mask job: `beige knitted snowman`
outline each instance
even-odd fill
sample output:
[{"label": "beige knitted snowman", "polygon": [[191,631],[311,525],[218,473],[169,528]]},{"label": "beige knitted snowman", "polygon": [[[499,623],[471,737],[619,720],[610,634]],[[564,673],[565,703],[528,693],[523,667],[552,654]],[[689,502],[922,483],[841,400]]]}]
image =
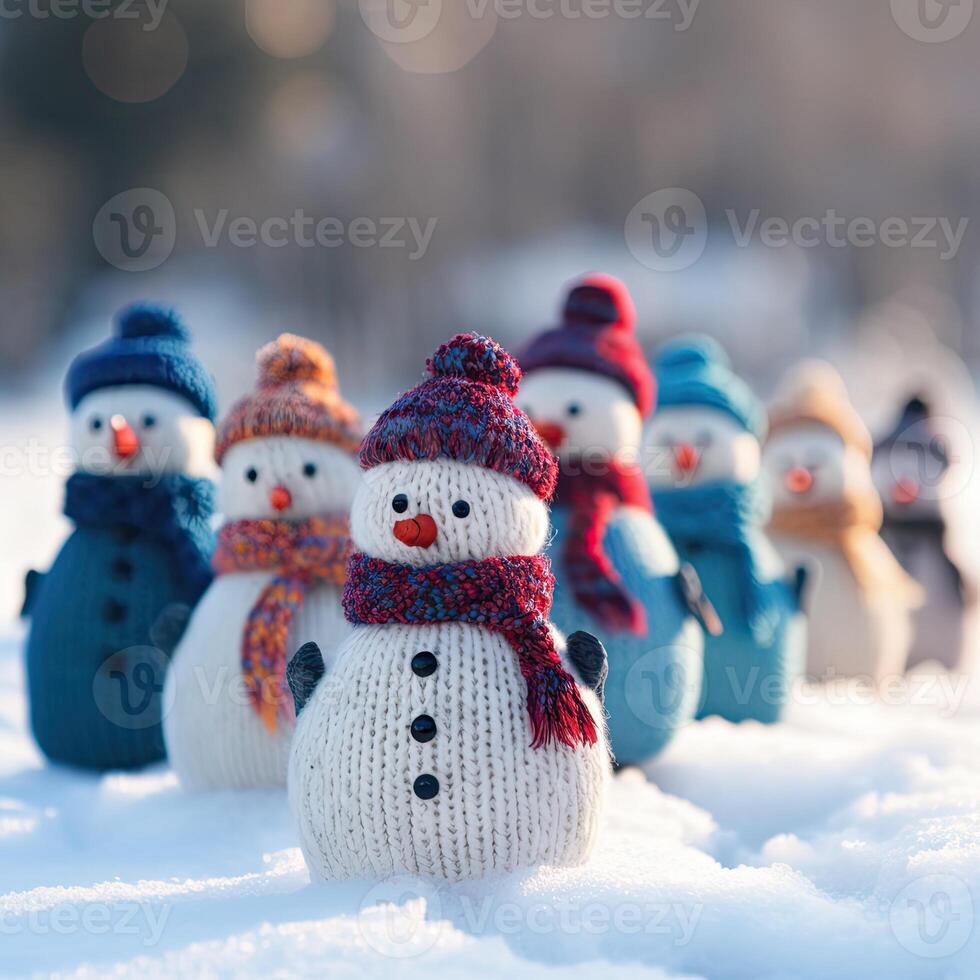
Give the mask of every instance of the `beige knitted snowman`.
[{"label": "beige knitted snowman", "polygon": [[174,657],[166,682],[164,733],[170,762],[185,790],[206,790],[284,785],[293,725],[293,700],[284,682],[286,659],[308,635],[341,638],[350,630],[342,614],[341,597],[349,548],[348,510],[360,477],[355,455],[360,433],[357,412],[340,397],[331,356],[313,341],[286,334],[258,351],[258,387],[237,402],[219,427],[216,457],[222,468],[221,499],[225,519],[214,558],[216,577],[198,605]]},{"label": "beige knitted snowman", "polygon": [[566,643],[547,620],[553,585],[549,562],[540,554],[548,534],[547,500],[556,484],[557,464],[514,401],[521,370],[494,341],[474,335],[460,335],[438,350],[428,365],[433,377],[403,396],[381,416],[361,446],[361,464],[367,471],[352,508],[351,525],[354,548],[343,606],[354,630],[340,648],[329,677],[317,685],[322,666],[316,646],[308,645],[291,662],[289,675],[299,714],[289,763],[289,795],[303,850],[314,879],[371,878],[402,872],[459,880],[536,865],[572,865],[587,859],[594,843],[610,764],[599,698],[606,655],[595,638],[576,632]]}]

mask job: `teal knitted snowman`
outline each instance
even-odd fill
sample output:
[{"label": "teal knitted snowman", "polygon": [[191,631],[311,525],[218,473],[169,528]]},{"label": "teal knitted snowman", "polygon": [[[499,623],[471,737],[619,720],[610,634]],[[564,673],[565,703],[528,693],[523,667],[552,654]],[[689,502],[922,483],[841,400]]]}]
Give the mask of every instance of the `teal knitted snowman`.
[{"label": "teal knitted snowman", "polygon": [[653,512],[646,479],[638,461],[643,421],[653,409],[656,384],[635,333],[635,308],[624,283],[610,276],[590,273],[570,285],[559,325],[534,337],[521,359],[524,376],[518,403],[559,458],[559,478],[551,512],[552,534],[550,546],[557,578],[552,619],[566,635],[583,628],[601,639],[609,660],[604,695],[612,750],[618,765],[638,764],[654,756],[695,716],[702,687],[703,626],[717,631],[721,624],[702,595],[692,566],[682,567],[671,542]]},{"label": "teal knitted snowman", "polygon": [[210,478],[216,408],[213,381],[189,350],[187,333],[174,313],[151,306],[135,306],[120,314],[113,338],[77,357],[69,369],[65,389],[71,413],[71,441],[76,467],[66,486],[65,514],[76,526],[47,574],[29,573],[24,611],[31,619],[26,658],[32,730],[40,748],[50,760],[96,770],[138,767],[165,757],[161,724],[164,671],[190,611],[209,582],[214,488]]},{"label": "teal knitted snowman", "polygon": [[783,713],[793,679],[801,672],[805,658],[805,626],[800,604],[806,576],[801,568],[790,578],[763,531],[770,505],[760,477],[761,443],[767,425],[764,409],[749,387],[733,373],[724,350],[711,338],[691,337],[678,339],[663,348],[655,363],[660,405],[645,435],[644,465],[652,489],[655,508],[681,559],[693,565],[724,626],[723,634],[705,637],[703,694],[700,717],[717,714],[731,720],[777,721]]}]

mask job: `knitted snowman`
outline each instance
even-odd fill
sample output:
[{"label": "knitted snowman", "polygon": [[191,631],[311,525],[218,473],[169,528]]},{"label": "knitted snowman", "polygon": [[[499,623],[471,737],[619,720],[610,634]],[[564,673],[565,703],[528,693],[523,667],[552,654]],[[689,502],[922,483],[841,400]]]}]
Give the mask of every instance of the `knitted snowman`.
[{"label": "knitted snowman", "polygon": [[[559,458],[560,473],[551,515],[558,582],[551,616],[560,630],[584,626],[601,637],[608,654],[610,671],[603,689],[612,749],[618,764],[638,763],[658,752],[680,726],[694,719],[702,684],[703,635],[698,621],[708,610],[690,564],[682,572],[674,547],[653,514],[648,485],[638,462],[643,419],[653,410],[655,383],[635,335],[635,310],[625,286],[613,277],[592,274],[572,284],[565,301],[561,325],[536,336],[521,359],[524,376],[518,403]],[[717,618],[707,612],[707,622],[717,630]]]},{"label": "knitted snowman", "polygon": [[646,435],[644,464],[652,485],[655,508],[681,559],[693,565],[725,628],[721,635],[705,637],[702,716],[717,714],[735,722],[750,719],[772,723],[781,717],[792,681],[803,667],[805,626],[800,610],[805,573],[800,568],[791,580],[762,529],[768,515],[768,502],[760,480],[760,442],[766,427],[764,409],[743,381],[733,374],[722,347],[708,337],[682,338],[665,346],[655,362],[660,404]]},{"label": "knitted snowman", "polygon": [[913,614],[913,639],[908,661],[910,667],[925,661],[937,661],[949,669],[967,669],[976,652],[978,618],[977,571],[972,549],[962,545],[970,539],[962,504],[962,450],[925,398],[915,396],[905,404],[892,430],[875,444],[872,462],[873,479],[884,504],[884,521],[880,534],[907,572],[918,582],[923,592],[924,604]]},{"label": "knitted snowman", "polygon": [[341,646],[330,676],[313,688],[322,667],[314,645],[299,652],[289,666],[291,685],[300,711],[289,763],[289,794],[305,856],[315,879],[364,878],[406,872],[458,880],[529,866],[576,864],[589,856],[595,837],[610,763],[598,697],[605,666],[604,650],[594,638],[579,632],[566,644],[547,620],[554,585],[548,559],[540,554],[548,533],[547,506],[557,475],[556,462],[514,403],[521,371],[507,353],[488,337],[459,335],[438,350],[428,364],[432,377],[404,395],[382,414],[362,444],[361,463],[367,471],[352,508],[353,554],[344,601],[354,631]]},{"label": "knitted snowman", "polygon": [[763,463],[773,489],[774,507],[770,529],[775,546],[789,563],[804,562],[817,571],[808,627],[808,673],[819,679],[850,675],[881,679],[904,671],[911,638],[911,611],[919,600],[919,590],[881,539],[882,506],[870,474],[871,436],[849,401],[842,379],[828,363],[809,361],[800,365],[785,378],[770,408],[770,432]]},{"label": "knitted snowman", "polygon": [[149,306],[135,306],[119,315],[114,337],[75,359],[66,378],[66,396],[71,409],[71,442],[77,468],[67,482],[65,512],[76,527],[47,574],[28,573],[25,613],[32,619],[26,655],[31,724],[40,749],[52,760],[98,770],[137,767],[164,758],[161,697],[168,660],[192,607],[209,582],[213,485],[208,477],[213,466],[215,395],[212,381],[188,348],[186,331],[173,312]]},{"label": "knitted snowman", "polygon": [[225,517],[213,563],[217,577],[199,604],[178,649],[167,682],[171,708],[164,723],[168,754],[181,785],[192,790],[285,785],[289,746],[294,723],[293,700],[284,682],[287,657],[308,637],[325,637],[330,650],[349,631],[340,605],[349,548],[348,511],[360,476],[355,454],[360,439],[357,412],[340,397],[331,356],[315,342],[285,334],[258,351],[258,387],[234,406],[219,428],[216,457],[222,468],[222,504]]}]

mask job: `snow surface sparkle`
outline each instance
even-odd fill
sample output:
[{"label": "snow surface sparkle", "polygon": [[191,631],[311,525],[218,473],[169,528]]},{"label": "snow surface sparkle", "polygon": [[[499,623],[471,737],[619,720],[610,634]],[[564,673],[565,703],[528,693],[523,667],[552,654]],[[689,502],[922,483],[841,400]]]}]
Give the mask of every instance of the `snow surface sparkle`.
[{"label": "snow surface sparkle", "polygon": [[27,733],[19,636],[10,631],[0,643],[0,969],[4,974],[135,975],[287,975],[432,978],[524,976],[774,978],[807,977],[970,978],[980,972],[980,727],[980,693],[952,677],[920,678],[876,704],[861,691],[799,692],[788,722],[771,728],[711,721],[690,725],[647,774],[630,769],[614,781],[603,840],[589,865],[450,887],[415,880],[311,886],[297,846],[283,793],[181,794],[166,766],[133,775],[85,776],[44,765]]}]

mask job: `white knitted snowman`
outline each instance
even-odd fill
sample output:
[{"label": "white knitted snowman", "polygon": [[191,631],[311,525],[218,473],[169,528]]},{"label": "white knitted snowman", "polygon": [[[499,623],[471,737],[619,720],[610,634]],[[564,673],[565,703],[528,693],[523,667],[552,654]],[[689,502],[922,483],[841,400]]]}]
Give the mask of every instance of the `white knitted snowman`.
[{"label": "white knitted snowman", "polygon": [[[369,878],[403,872],[459,880],[530,866],[575,864],[586,859],[594,843],[610,763],[599,700],[606,659],[600,643],[586,634],[575,634],[566,645],[547,618],[553,582],[547,560],[540,554],[549,531],[546,503],[557,477],[556,462],[512,400],[521,374],[516,364],[495,342],[475,335],[460,335],[438,350],[429,365],[433,377],[406,394],[382,415],[362,445],[361,461],[367,472],[352,507],[352,556],[344,607],[355,628],[340,648],[329,678],[314,687],[322,667],[311,643],[290,664],[290,683],[300,711],[289,764],[289,794],[304,854],[314,879]],[[317,638],[328,650],[334,639],[327,635]]]},{"label": "white knitted snowman", "polygon": [[332,359],[318,344],[285,334],[258,352],[258,389],[238,402],[220,426],[216,456],[222,468],[222,501],[225,520],[214,561],[217,576],[196,609],[169,671],[164,704],[173,703],[163,725],[170,761],[183,787],[194,790],[284,785],[293,720],[292,700],[283,683],[286,659],[306,637],[321,636],[336,642],[349,631],[340,604],[349,546],[348,511],[360,476],[354,453],[358,444],[358,418],[337,390]]}]

